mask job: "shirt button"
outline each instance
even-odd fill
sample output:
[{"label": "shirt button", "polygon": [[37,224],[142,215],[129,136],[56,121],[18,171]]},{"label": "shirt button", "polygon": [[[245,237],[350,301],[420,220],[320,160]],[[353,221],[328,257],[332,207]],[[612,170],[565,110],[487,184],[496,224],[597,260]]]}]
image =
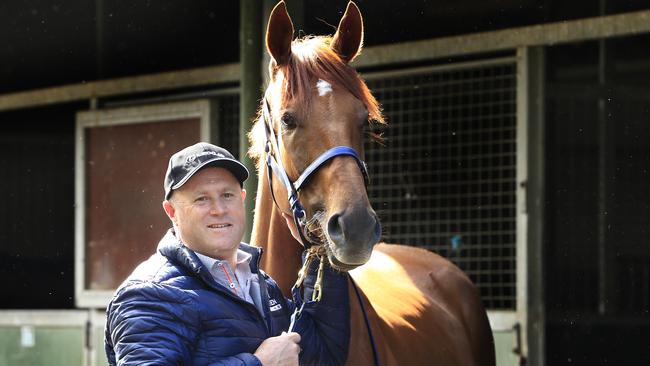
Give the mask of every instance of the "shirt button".
[{"label": "shirt button", "polygon": [[233,283],[231,283],[229,284],[230,288],[234,288],[235,286],[235,284]]},{"label": "shirt button", "polygon": [[223,263],[220,262],[216,264],[219,266],[220,267],[224,266],[223,265]]}]

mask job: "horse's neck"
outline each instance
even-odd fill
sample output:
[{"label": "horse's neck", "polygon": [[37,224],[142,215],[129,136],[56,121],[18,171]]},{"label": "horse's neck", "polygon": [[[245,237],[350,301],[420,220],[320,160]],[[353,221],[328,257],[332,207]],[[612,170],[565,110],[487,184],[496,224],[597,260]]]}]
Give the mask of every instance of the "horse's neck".
[{"label": "horse's neck", "polygon": [[[277,207],[274,203],[269,188],[265,164],[260,164],[257,192],[251,243],[264,248],[265,252],[262,258],[262,267],[277,282],[284,292],[285,296],[290,297],[290,289],[297,278],[297,272],[301,263],[300,256],[302,248],[291,235],[285,221]],[[350,349],[357,350],[349,355],[347,365],[372,364],[373,360],[372,347],[367,336],[356,336],[367,333],[364,317],[354,290],[350,286],[349,293],[351,305],[351,338]],[[377,342],[383,342],[383,336],[377,332],[377,316],[374,310],[367,304],[370,320],[375,331],[374,336]],[[391,360],[384,350],[379,349],[381,360]],[[278,196],[277,200],[286,199],[285,196]]]},{"label": "horse's neck", "polygon": [[[292,236],[281,213],[273,201],[269,187],[265,164],[260,164],[256,201],[251,239],[251,243],[264,249],[261,266],[279,285],[286,297],[290,295],[290,289],[297,278],[297,273],[301,263],[300,255],[302,250],[301,246]],[[277,200],[286,199],[286,196],[277,196]]]}]

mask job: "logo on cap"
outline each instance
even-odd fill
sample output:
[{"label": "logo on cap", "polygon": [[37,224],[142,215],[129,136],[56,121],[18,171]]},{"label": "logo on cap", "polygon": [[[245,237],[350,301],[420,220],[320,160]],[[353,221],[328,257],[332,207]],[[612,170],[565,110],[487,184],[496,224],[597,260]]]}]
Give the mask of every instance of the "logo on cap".
[{"label": "logo on cap", "polygon": [[197,159],[203,156],[210,155],[215,156],[219,158],[225,158],[227,157],[223,154],[218,152],[212,151],[204,151],[202,152],[197,154],[193,154],[187,157],[184,166],[185,169],[188,169],[199,164],[199,162],[197,162]]}]

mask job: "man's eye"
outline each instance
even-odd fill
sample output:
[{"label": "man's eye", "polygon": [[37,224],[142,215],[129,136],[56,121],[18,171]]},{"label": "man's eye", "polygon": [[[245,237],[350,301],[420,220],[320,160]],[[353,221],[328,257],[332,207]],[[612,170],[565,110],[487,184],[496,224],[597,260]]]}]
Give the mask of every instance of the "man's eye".
[{"label": "man's eye", "polygon": [[224,193],[223,196],[225,198],[230,198],[234,197],[234,194],[232,193]]},{"label": "man's eye", "polygon": [[208,200],[208,198],[204,196],[200,197],[199,197],[194,201],[197,202],[204,202]]}]

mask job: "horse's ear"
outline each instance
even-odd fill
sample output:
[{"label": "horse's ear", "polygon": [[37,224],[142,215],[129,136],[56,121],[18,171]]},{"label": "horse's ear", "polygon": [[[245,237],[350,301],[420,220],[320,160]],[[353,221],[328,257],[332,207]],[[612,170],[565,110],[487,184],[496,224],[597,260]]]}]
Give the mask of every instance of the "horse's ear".
[{"label": "horse's ear", "polygon": [[347,6],[346,11],[339,24],[337,31],[332,40],[331,47],[345,62],[350,62],[357,56],[361,49],[363,41],[363,20],[359,9],[355,3],[350,1]]},{"label": "horse's ear", "polygon": [[284,64],[288,61],[291,54],[291,44],[293,37],[294,30],[292,22],[287,10],[285,2],[281,0],[273,9],[270,15],[267,29],[266,40],[266,45],[270,55],[271,55],[278,66]]}]

